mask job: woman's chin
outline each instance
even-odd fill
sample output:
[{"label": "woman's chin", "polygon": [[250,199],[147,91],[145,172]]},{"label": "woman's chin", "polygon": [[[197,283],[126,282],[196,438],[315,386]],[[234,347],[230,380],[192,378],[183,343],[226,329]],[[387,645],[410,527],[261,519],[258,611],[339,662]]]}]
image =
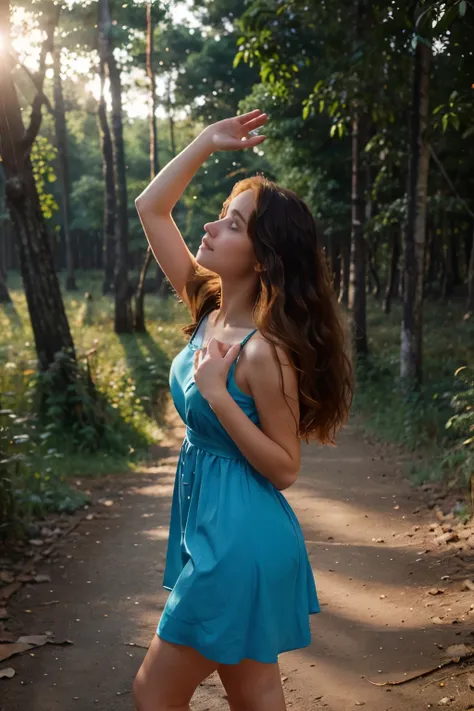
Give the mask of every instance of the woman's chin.
[{"label": "woman's chin", "polygon": [[195,258],[199,265],[209,268],[209,264],[213,261],[209,259],[209,253],[212,254],[211,250],[201,247],[199,247]]}]

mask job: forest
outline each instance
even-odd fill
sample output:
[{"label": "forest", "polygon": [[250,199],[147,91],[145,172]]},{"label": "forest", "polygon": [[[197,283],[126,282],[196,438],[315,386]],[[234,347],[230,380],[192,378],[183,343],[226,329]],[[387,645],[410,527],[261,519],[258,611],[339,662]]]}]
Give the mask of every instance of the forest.
[{"label": "forest", "polygon": [[183,342],[181,328],[188,318],[148,247],[133,201],[153,177],[208,124],[258,108],[268,113],[265,144],[248,151],[220,153],[204,163],[172,213],[191,250],[197,250],[205,222],[216,218],[235,181],[258,172],[293,190],[305,200],[322,228],[322,243],[333,274],[333,284],[350,329],[357,383],[352,414],[382,441],[399,443],[413,454],[406,471],[414,483],[436,481],[459,493],[456,514],[466,520],[472,513],[474,431],[474,5],[473,0],[394,0],[385,3],[362,0],[204,0],[185,3],[129,0],[1,0],[0,11],[0,537],[20,539],[35,530],[34,520],[50,512],[74,512],[88,501],[87,487],[76,482],[114,471],[133,470],[165,435],[169,364]]}]

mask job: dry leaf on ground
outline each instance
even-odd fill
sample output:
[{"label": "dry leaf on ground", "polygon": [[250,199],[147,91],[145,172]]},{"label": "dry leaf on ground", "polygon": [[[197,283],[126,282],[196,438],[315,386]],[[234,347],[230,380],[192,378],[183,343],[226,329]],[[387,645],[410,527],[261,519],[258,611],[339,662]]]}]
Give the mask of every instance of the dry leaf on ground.
[{"label": "dry leaf on ground", "polygon": [[12,667],[0,669],[0,679],[3,678],[12,678],[15,674],[16,673],[14,669]]}]

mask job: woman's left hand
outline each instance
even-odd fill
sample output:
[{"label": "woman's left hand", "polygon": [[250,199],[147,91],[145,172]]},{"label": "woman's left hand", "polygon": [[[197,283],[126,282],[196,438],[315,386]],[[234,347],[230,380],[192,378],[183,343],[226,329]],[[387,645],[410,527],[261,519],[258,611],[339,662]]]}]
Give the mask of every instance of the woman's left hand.
[{"label": "woman's left hand", "polygon": [[227,381],[228,373],[232,363],[236,358],[240,350],[240,344],[228,345],[211,338],[208,343],[207,347],[197,350],[194,356],[194,380],[202,396],[212,405],[212,401],[227,391]]}]

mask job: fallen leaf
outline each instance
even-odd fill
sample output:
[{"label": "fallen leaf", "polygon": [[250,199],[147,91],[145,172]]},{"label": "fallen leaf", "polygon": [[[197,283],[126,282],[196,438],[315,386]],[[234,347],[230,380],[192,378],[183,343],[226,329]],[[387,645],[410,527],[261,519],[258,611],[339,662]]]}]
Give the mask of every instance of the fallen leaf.
[{"label": "fallen leaf", "polygon": [[16,673],[14,669],[10,667],[6,668],[0,669],[0,678],[12,678],[15,674]]},{"label": "fallen leaf", "polygon": [[462,588],[464,590],[469,590],[474,592],[474,582],[468,579],[467,579],[463,581]]},{"label": "fallen leaf", "polygon": [[13,643],[14,644],[0,644],[0,662],[5,660],[17,654],[23,653],[23,652],[33,648],[34,645]]},{"label": "fallen leaf", "polygon": [[428,594],[433,595],[443,594],[445,591],[444,589],[434,588],[433,588],[428,591]]},{"label": "fallen leaf", "polygon": [[453,531],[449,532],[446,532],[439,536],[435,537],[434,541],[439,544],[444,543],[455,542],[459,540],[459,537],[457,533]]},{"label": "fallen leaf", "polygon": [[22,644],[22,643],[29,644],[35,646],[41,646],[47,643],[49,638],[47,635],[29,635],[21,636],[17,639],[17,643]]},{"label": "fallen leaf", "polygon": [[61,641],[52,639],[47,635],[31,635],[27,636],[19,636],[15,643],[5,644],[0,644],[0,662],[14,655],[22,653],[31,649],[39,647],[48,644],[60,645],[73,644],[71,640],[66,639]]},{"label": "fallen leaf", "polygon": [[34,577],[34,581],[37,583],[51,582],[51,578],[49,575],[45,574],[39,574]]},{"label": "fallen leaf", "polygon": [[15,575],[11,572],[6,570],[2,570],[1,572],[0,570],[0,582],[7,583],[9,584],[15,580]]},{"label": "fallen leaf", "polygon": [[458,657],[462,658],[467,657],[474,655],[474,646],[469,645],[465,644],[457,644],[449,646],[446,650],[446,655],[450,657]]},{"label": "fallen leaf", "polygon": [[21,573],[16,577],[16,581],[24,583],[29,582],[33,579],[33,575],[30,573]]},{"label": "fallen leaf", "polygon": [[21,583],[17,582],[13,582],[5,587],[0,589],[0,598],[4,601],[9,599],[15,592],[21,588]]}]

